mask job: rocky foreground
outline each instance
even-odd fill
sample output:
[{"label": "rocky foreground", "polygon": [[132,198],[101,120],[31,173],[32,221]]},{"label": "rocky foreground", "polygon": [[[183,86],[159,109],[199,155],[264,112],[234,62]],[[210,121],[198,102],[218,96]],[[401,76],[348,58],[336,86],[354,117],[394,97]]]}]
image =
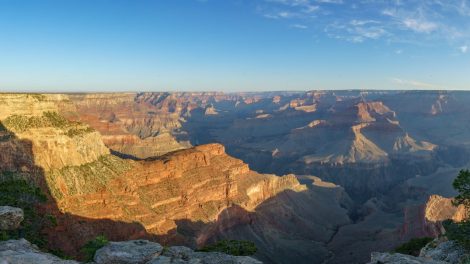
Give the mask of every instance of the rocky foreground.
[{"label": "rocky foreground", "polygon": [[463,264],[468,263],[470,255],[460,246],[453,241],[449,241],[442,239],[436,239],[425,246],[417,257],[398,253],[381,253],[375,252],[371,254],[371,261],[367,264],[439,264]]},{"label": "rocky foreground", "polygon": [[[186,263],[217,264],[221,263],[232,264],[259,264],[263,263],[251,257],[243,256],[233,256],[216,252],[196,252],[189,248],[182,246],[175,246],[166,248],[157,243],[146,240],[130,240],[132,241],[115,242],[111,242],[96,251],[94,255],[92,263],[97,264],[164,264],[177,263],[181,264]],[[54,255],[40,251],[38,247],[24,239],[0,241],[0,264],[79,264],[79,262],[72,260],[64,260]],[[18,228],[23,218],[24,213],[22,209],[8,206],[0,206],[0,231]]]},{"label": "rocky foreground", "polygon": [[[196,252],[187,247],[181,246],[176,246],[165,248],[157,243],[146,240],[132,240],[121,242],[112,242],[97,251],[92,262],[87,262],[90,264],[166,264],[174,263],[181,264],[187,263],[216,264],[226,263],[227,264],[260,264],[263,263],[251,257],[243,256],[233,256],[221,253],[213,252]],[[64,260],[51,254],[42,252],[34,245],[23,239],[18,240],[11,240],[0,242],[0,263],[3,264],[66,264],[78,264],[81,263],[73,260]]]}]

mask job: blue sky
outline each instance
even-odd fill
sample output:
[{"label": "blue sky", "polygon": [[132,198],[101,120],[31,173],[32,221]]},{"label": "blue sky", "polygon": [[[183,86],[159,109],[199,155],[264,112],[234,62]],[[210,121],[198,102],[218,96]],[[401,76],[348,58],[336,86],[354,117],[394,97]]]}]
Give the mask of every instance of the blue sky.
[{"label": "blue sky", "polygon": [[0,0],[0,91],[189,91],[198,90],[243,91],[333,89],[470,89],[470,0],[356,0],[160,0]]}]

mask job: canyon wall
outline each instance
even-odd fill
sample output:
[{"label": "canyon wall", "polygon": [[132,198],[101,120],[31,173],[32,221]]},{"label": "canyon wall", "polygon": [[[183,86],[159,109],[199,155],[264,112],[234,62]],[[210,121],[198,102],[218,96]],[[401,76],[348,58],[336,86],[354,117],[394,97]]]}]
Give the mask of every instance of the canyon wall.
[{"label": "canyon wall", "polygon": [[[329,251],[325,244],[339,226],[350,222],[343,201],[348,198],[343,189],[335,185],[300,184],[295,175],[278,176],[253,172],[246,163],[227,154],[222,144],[207,144],[180,150],[175,150],[162,155],[155,153],[145,159],[128,158],[112,154],[117,150],[109,150],[101,136],[99,124],[93,128],[82,122],[85,116],[75,111],[79,106],[64,96],[0,95],[5,102],[13,98],[34,105],[22,107],[37,110],[29,112],[10,110],[0,119],[1,125],[0,159],[2,175],[11,175],[29,180],[40,186],[49,198],[47,203],[37,208],[57,223],[42,231],[47,235],[49,247],[60,250],[70,255],[80,255],[79,249],[88,241],[102,233],[114,240],[146,238],[165,244],[182,244],[197,248],[222,237],[231,237],[234,232],[242,239],[250,239],[255,236],[260,258],[282,263],[289,259],[297,259],[301,263],[311,263],[302,257],[319,253],[315,260],[320,262],[328,257]],[[124,123],[140,131],[139,135],[153,133],[158,125],[152,128],[139,123],[142,119],[137,118]],[[109,104],[128,102],[125,96]],[[289,250],[280,251],[276,249],[289,245]],[[244,232],[233,231],[238,229],[251,230]]]},{"label": "canyon wall", "polygon": [[306,92],[238,93],[120,93],[49,95],[27,94],[0,94],[0,168],[3,174],[14,172],[37,183],[47,191],[53,202],[41,208],[58,219],[58,225],[45,231],[50,235],[51,245],[76,255],[78,247],[98,234],[104,233],[116,240],[135,238],[145,238],[169,244],[177,243],[196,247],[224,238],[250,239],[260,248],[258,258],[273,263],[285,263],[292,260],[301,263],[359,263],[367,261],[371,250],[385,251],[413,237],[440,233],[437,219],[451,217],[448,199],[427,198],[433,194],[449,197],[455,194],[450,184],[460,168],[467,168],[470,137],[464,124],[469,123],[468,110],[470,93],[430,91],[311,91]]}]

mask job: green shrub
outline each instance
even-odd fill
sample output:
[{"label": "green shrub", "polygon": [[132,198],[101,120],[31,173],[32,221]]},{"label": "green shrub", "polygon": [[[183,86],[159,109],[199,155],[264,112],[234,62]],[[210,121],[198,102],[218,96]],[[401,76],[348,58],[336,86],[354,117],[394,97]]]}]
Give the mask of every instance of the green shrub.
[{"label": "green shrub", "polygon": [[0,204],[22,208],[24,212],[24,219],[19,230],[3,231],[0,235],[0,240],[16,239],[20,238],[20,235],[32,243],[37,245],[42,248],[46,245],[46,238],[40,233],[44,225],[43,217],[39,215],[36,209],[36,205],[46,201],[46,197],[39,188],[36,187],[21,179],[16,179],[11,175],[15,173],[2,172],[0,184]]},{"label": "green shrub", "polygon": [[85,261],[93,261],[93,258],[97,250],[101,248],[107,244],[109,242],[105,236],[101,235],[96,237],[96,238],[92,240],[87,242],[81,250],[84,253],[85,257]]},{"label": "green shrub", "polygon": [[405,243],[394,249],[394,252],[404,254],[416,256],[418,256],[421,249],[427,244],[433,240],[433,238],[429,237],[424,237],[422,238],[416,238],[412,239],[406,243]]},{"label": "green shrub", "polygon": [[[442,223],[446,231],[446,235],[449,240],[453,240],[468,250],[470,250],[470,219],[467,219],[461,222],[456,223],[451,220],[447,220]],[[453,183],[453,187],[458,193],[458,194],[453,201],[454,206],[464,205],[467,211],[470,209],[470,170],[461,170],[456,178]]]},{"label": "green shrub", "polygon": [[236,256],[249,256],[255,254],[257,251],[256,245],[253,242],[244,240],[220,240],[214,244],[208,245],[198,250],[202,252],[220,252]]},{"label": "green shrub", "polygon": [[70,137],[80,136],[86,134],[96,131],[92,128],[90,127],[80,128],[76,128],[75,127],[68,129],[68,131],[66,133],[67,136]]},{"label": "green shrub", "polygon": [[456,178],[453,182],[453,186],[455,190],[459,193],[455,198],[453,202],[456,206],[463,204],[468,210],[470,207],[470,171],[468,170],[461,170]]},{"label": "green shrub", "polygon": [[57,227],[57,220],[55,216],[50,214],[47,214],[46,217],[49,221],[51,225],[55,227],[56,225]]},{"label": "green shrub", "polygon": [[36,99],[38,101],[45,101],[47,99],[45,95],[39,94],[27,94],[27,97],[30,97]]},{"label": "green shrub", "polygon": [[[21,133],[33,128],[53,127],[65,130],[65,134],[70,137],[78,136],[95,131],[92,128],[85,126],[78,122],[73,122],[68,120],[64,117],[56,112],[51,112],[47,111],[49,112],[44,112],[42,116],[30,116],[20,115],[12,115],[8,117],[4,120],[4,124],[3,129],[6,130],[7,128],[15,132]],[[0,126],[0,131],[2,130],[2,126]]]},{"label": "green shrub", "polygon": [[469,220],[457,223],[456,223],[451,220],[447,220],[443,222],[443,225],[446,231],[446,235],[449,240],[453,240],[455,241],[462,246],[467,249],[470,250],[470,222]]}]

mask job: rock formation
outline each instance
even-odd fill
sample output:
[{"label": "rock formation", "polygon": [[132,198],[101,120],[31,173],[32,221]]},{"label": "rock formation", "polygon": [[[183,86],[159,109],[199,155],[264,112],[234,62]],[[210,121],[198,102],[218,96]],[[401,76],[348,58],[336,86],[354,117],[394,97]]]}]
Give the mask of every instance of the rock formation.
[{"label": "rock formation", "polygon": [[434,198],[425,206],[430,193],[450,197],[454,194],[450,184],[459,169],[469,167],[470,139],[467,127],[470,95],[464,92],[418,91],[311,91],[307,92],[225,93],[127,93],[49,95],[27,94],[0,94],[0,171],[4,174],[20,176],[41,186],[50,197],[49,203],[39,209],[57,218],[57,226],[46,229],[51,247],[64,249],[67,253],[76,254],[79,247],[98,234],[107,234],[111,240],[147,239],[165,244],[187,245],[193,248],[224,238],[248,239],[257,242],[259,259],[274,263],[290,260],[319,263],[366,262],[371,250],[384,251],[412,237],[439,233],[439,220],[452,215],[449,210],[450,200]]},{"label": "rock formation", "polygon": [[404,223],[401,230],[402,236],[407,238],[428,236],[429,237],[436,237],[444,233],[442,225],[442,221],[449,219],[459,222],[467,218],[466,211],[463,205],[456,207],[452,204],[452,199],[443,197],[438,195],[431,195],[427,201],[423,204],[413,205],[405,207],[404,212]]},{"label": "rock formation", "polygon": [[186,247],[178,246],[163,248],[160,244],[151,242],[146,240],[133,240],[135,241],[115,242],[111,242],[107,245],[97,251],[94,257],[94,262],[97,264],[115,264],[119,263],[126,264],[136,264],[140,263],[145,264],[164,264],[177,263],[181,264],[188,263],[196,263],[217,264],[221,263],[240,264],[263,264],[259,261],[250,257],[240,256],[233,256],[221,253],[209,252],[195,252],[191,249]]},{"label": "rock formation", "polygon": [[23,220],[24,216],[24,213],[22,209],[9,206],[0,206],[0,230],[12,230],[17,229]]},{"label": "rock formation", "polygon": [[51,254],[42,252],[34,245],[30,243],[24,239],[18,240],[11,240],[0,242],[0,264],[24,264],[28,263],[43,264],[78,264],[78,262],[71,260],[63,260],[58,257]]},{"label": "rock formation", "polygon": [[[160,244],[144,240],[131,240],[133,241],[115,242],[111,242],[96,251],[93,263],[100,264],[164,264],[177,263],[181,264],[188,263],[196,263],[217,264],[221,263],[234,264],[261,264],[263,263],[251,257],[241,256],[233,256],[221,253],[213,252],[195,252],[189,248],[180,246],[169,247],[165,249]],[[11,240],[0,242],[0,264],[79,264],[79,262],[71,260],[64,260],[51,254],[40,251],[36,246],[24,239],[18,240]]]},{"label": "rock formation", "polygon": [[418,257],[397,253],[385,253],[373,252],[371,255],[371,260],[369,264],[387,263],[394,264],[405,264],[410,263],[421,264],[455,264],[466,263],[468,260],[469,254],[460,246],[453,241],[448,241],[444,238],[436,239],[429,243],[423,248],[422,248]]},{"label": "rock formation", "polygon": [[[222,237],[253,238],[259,246],[259,256],[274,263],[279,260],[294,258],[300,263],[309,263],[310,259],[302,259],[307,255],[319,253],[315,258],[320,262],[330,254],[324,243],[329,240],[339,226],[350,222],[343,201],[347,196],[342,188],[335,185],[300,184],[295,175],[278,176],[258,173],[249,169],[247,164],[226,154],[224,146],[220,144],[209,144],[169,152],[165,155],[153,156],[144,160],[125,159],[120,155],[112,155],[101,139],[98,124],[96,130],[76,120],[83,120],[86,115],[76,113],[76,108],[87,107],[87,100],[80,101],[85,105],[73,104],[64,95],[58,100],[55,96],[35,97],[30,98],[26,95],[18,95],[29,104],[46,106],[28,107],[47,111],[34,111],[29,114],[11,111],[0,120],[3,124],[0,156],[1,170],[29,180],[43,188],[49,197],[49,203],[39,208],[56,220],[56,225],[50,226],[45,230],[50,248],[59,249],[70,255],[80,255],[79,248],[99,234],[104,234],[114,240],[126,240],[134,238],[146,238],[166,244],[182,244],[196,248]],[[119,124],[143,135],[153,135],[156,128],[139,122],[143,120],[138,118]],[[169,113],[182,111],[177,104],[163,104],[157,98],[155,104]],[[122,102],[129,102],[125,94],[109,103],[120,105],[126,110]],[[109,122],[124,119],[122,115],[116,114],[107,117]],[[270,245],[285,245],[286,250],[280,251]],[[5,95],[3,100],[8,101],[10,97]],[[54,103],[60,112],[54,110]],[[97,96],[92,100],[102,100]],[[297,241],[298,245],[288,241]]]}]

